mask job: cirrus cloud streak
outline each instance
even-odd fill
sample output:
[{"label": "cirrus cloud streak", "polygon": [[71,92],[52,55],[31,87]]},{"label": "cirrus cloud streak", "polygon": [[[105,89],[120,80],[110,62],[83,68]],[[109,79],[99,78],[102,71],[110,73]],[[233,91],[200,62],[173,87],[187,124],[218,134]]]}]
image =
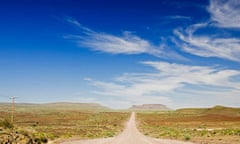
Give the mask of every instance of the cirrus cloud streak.
[{"label": "cirrus cloud streak", "polygon": [[[98,95],[107,96],[111,98],[115,98],[118,97],[124,100],[137,103],[141,103],[140,99],[148,99],[148,102],[157,103],[164,103],[170,105],[175,105],[174,100],[175,99],[171,99],[171,96],[184,95],[186,96],[192,93],[201,97],[203,93],[202,88],[204,88],[204,93],[210,96],[226,95],[230,95],[233,97],[237,97],[236,93],[240,91],[240,83],[237,81],[232,81],[231,78],[235,76],[240,76],[240,71],[229,69],[223,69],[215,67],[197,66],[184,65],[180,64],[163,62],[147,61],[142,62],[142,64],[152,67],[155,72],[147,73],[125,73],[120,76],[116,78],[111,82],[100,81],[89,78],[85,79],[93,86],[97,88],[93,93]],[[157,98],[160,101],[156,101]]]},{"label": "cirrus cloud streak", "polygon": [[65,37],[66,39],[70,39],[74,41],[78,44],[79,47],[84,48],[88,48],[95,51],[98,51],[111,54],[124,54],[129,55],[144,54],[148,54],[157,57],[167,59],[180,59],[184,60],[185,58],[169,48],[165,43],[164,43],[157,45],[152,44],[151,42],[140,37],[128,31],[124,31],[121,35],[115,35],[102,32],[97,32],[93,30],[83,26],[76,20],[72,18],[67,18],[66,21],[76,26],[81,29],[81,34],[77,35],[66,35]]}]

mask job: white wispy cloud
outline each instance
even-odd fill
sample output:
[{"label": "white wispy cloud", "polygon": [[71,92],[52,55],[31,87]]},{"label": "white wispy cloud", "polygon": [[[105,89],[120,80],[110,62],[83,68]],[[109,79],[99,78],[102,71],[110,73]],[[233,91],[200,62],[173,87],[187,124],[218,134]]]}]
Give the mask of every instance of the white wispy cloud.
[{"label": "white wispy cloud", "polygon": [[210,34],[205,31],[205,33],[197,34],[197,31],[200,31],[205,28],[210,28],[212,29],[217,28],[221,29],[226,28],[232,29],[233,32],[236,28],[240,28],[240,4],[238,0],[210,0],[210,5],[208,6],[208,10],[210,14],[210,19],[206,22],[194,24],[189,26],[185,29],[175,29],[174,34],[178,37],[179,41],[175,41],[178,46],[184,51],[198,56],[205,57],[214,57],[231,60],[233,61],[240,62],[240,38],[236,36],[228,36],[223,33]]},{"label": "white wispy cloud", "polygon": [[[141,63],[145,65],[151,67],[157,72],[147,73],[126,73],[121,76],[116,78],[111,82],[107,82],[94,80],[90,79],[86,79],[91,85],[97,88],[93,93],[99,95],[108,96],[116,99],[121,98],[123,102],[124,99],[132,104],[147,103],[143,101],[145,100],[149,103],[163,103],[168,105],[172,105],[176,104],[172,98],[171,100],[171,95],[189,95],[189,93],[195,93],[198,97],[201,96],[203,86],[208,87],[208,89],[203,90],[211,96],[221,95],[223,94],[236,96],[236,91],[240,92],[239,85],[240,87],[240,82],[235,82],[231,81],[232,76],[240,76],[240,71],[229,69],[221,69],[216,67],[196,66],[183,65],[181,64],[162,62],[146,61]],[[194,86],[194,89],[190,88]]]},{"label": "white wispy cloud", "polygon": [[187,20],[191,20],[191,17],[179,15],[173,15],[171,16],[167,16],[163,18],[168,19],[172,19],[175,20],[173,19],[180,20],[180,19]]},{"label": "white wispy cloud", "polygon": [[240,28],[240,14],[239,16],[240,10],[240,4],[239,0],[210,0],[210,4],[208,8],[209,14],[210,12],[211,20],[217,23],[215,24],[220,27],[231,28]]},{"label": "white wispy cloud", "polygon": [[153,55],[160,56],[162,52],[161,53],[162,48],[160,46],[158,47],[153,46],[146,40],[142,39],[139,37],[128,32],[124,32],[122,36],[115,36],[110,34],[102,33],[93,33],[89,34],[78,41],[79,45],[82,46],[90,48],[97,51],[101,51],[114,54],[136,54],[147,53]]},{"label": "white wispy cloud", "polygon": [[86,27],[85,27],[82,25],[75,19],[71,17],[65,17],[65,21],[67,21],[67,22],[76,26],[82,29],[84,33],[85,31],[85,33],[88,32],[93,33],[95,32],[90,29]]},{"label": "white wispy cloud", "polygon": [[73,24],[77,26],[81,26],[81,24],[76,20],[70,17],[66,17],[65,20],[68,22]]},{"label": "white wispy cloud", "polygon": [[204,57],[215,57],[227,59],[240,62],[240,39],[236,37],[225,38],[207,35],[195,35],[194,32],[199,28],[207,26],[206,22],[205,24],[196,24],[189,27],[184,31],[182,30],[177,29],[174,31],[175,35],[182,41],[179,41],[178,46],[180,47],[186,52],[196,55]]},{"label": "white wispy cloud", "polygon": [[80,47],[88,48],[92,50],[97,51],[113,54],[126,54],[130,55],[137,54],[147,54],[152,55],[158,57],[165,58],[184,59],[184,58],[175,52],[170,49],[165,43],[159,45],[155,45],[151,43],[151,42],[140,37],[128,31],[124,31],[121,35],[115,35],[102,32],[97,32],[93,30],[83,26],[76,20],[72,18],[67,18],[66,21],[73,24],[81,29],[83,34],[79,35],[69,35],[65,36],[65,38],[74,40],[78,45]]},{"label": "white wispy cloud", "polygon": [[228,69],[221,70],[217,68],[213,67],[199,66],[192,66],[177,64],[173,64],[162,62],[153,62],[149,61],[151,62],[144,62],[144,64],[151,66],[158,70],[159,70],[160,76],[164,78],[159,80],[161,80],[166,79],[173,82],[177,85],[182,87],[185,83],[189,84],[198,85],[208,85],[220,87],[228,87],[236,89],[238,89],[239,83],[235,83],[230,81],[229,78],[240,74],[240,71]]}]

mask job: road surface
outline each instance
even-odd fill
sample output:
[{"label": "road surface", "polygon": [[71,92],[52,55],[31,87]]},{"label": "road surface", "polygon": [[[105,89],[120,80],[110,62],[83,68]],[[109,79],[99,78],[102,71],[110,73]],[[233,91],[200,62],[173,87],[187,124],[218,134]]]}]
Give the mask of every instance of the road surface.
[{"label": "road surface", "polygon": [[63,144],[192,144],[189,142],[184,142],[180,141],[163,139],[159,139],[147,137],[139,132],[136,127],[135,118],[135,114],[136,113],[132,112],[131,116],[127,124],[125,129],[122,133],[115,137],[111,138],[106,138],[90,140],[83,140],[71,141],[60,143]]}]

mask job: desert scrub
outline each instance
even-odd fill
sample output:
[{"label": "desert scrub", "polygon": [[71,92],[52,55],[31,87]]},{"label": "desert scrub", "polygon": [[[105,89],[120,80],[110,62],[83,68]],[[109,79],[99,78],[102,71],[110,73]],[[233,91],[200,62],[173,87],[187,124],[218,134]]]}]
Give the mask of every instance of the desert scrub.
[{"label": "desert scrub", "polygon": [[[131,113],[121,112],[93,112],[71,111],[62,111],[42,112],[41,111],[34,113],[16,112],[16,117],[15,121],[16,127],[30,130],[30,133],[43,133],[48,140],[67,139],[72,137],[85,138],[95,138],[110,137],[114,136],[122,131],[124,127],[124,123],[129,117]],[[39,134],[33,134],[34,138],[36,138],[36,141],[40,141],[42,139]],[[0,120],[2,117],[0,114]],[[7,113],[4,115],[8,115]]]},{"label": "desert scrub", "polygon": [[187,134],[187,135],[184,136],[184,140],[187,141],[189,141],[191,138],[191,136]]},{"label": "desert scrub", "polygon": [[114,132],[110,131],[109,131],[106,133],[107,137],[112,137],[116,134]]},{"label": "desert scrub", "polygon": [[39,143],[47,143],[48,141],[48,139],[47,134],[43,133],[33,133],[32,135],[34,142]]},{"label": "desert scrub", "polygon": [[22,131],[19,131],[14,129],[10,130],[3,129],[1,133],[0,134],[0,144],[16,144],[14,143],[19,144],[43,144],[48,142],[47,136],[46,138],[45,135],[41,134],[40,135],[38,134],[33,134],[26,131],[20,130]]},{"label": "desert scrub", "polygon": [[13,124],[9,119],[5,118],[4,119],[0,121],[0,126],[6,129],[10,129],[14,128],[14,125]]},{"label": "desert scrub", "polygon": [[[228,110],[226,114],[221,111],[216,111],[216,109],[200,110],[194,109],[189,112],[184,110],[184,113],[180,112],[163,113],[137,113],[138,128],[143,134],[147,134],[151,137],[160,138],[176,139],[181,140],[197,142],[204,142],[209,143],[209,141],[213,141],[210,143],[219,143],[220,140],[222,144],[223,143],[239,143],[240,129],[240,118],[239,114],[236,114],[236,111],[240,111],[239,109],[232,111]],[[204,113],[205,111],[210,113]]]}]

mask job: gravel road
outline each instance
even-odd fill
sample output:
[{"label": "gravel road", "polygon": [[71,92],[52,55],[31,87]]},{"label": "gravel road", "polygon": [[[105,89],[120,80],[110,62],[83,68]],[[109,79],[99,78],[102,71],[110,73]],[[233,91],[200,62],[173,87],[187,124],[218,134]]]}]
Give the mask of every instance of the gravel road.
[{"label": "gravel road", "polygon": [[189,142],[184,142],[180,141],[163,139],[159,139],[147,137],[139,132],[136,127],[135,118],[135,113],[133,112],[127,124],[125,129],[122,133],[115,137],[111,138],[106,138],[90,140],[85,140],[71,141],[60,143],[63,144],[193,144]]}]

